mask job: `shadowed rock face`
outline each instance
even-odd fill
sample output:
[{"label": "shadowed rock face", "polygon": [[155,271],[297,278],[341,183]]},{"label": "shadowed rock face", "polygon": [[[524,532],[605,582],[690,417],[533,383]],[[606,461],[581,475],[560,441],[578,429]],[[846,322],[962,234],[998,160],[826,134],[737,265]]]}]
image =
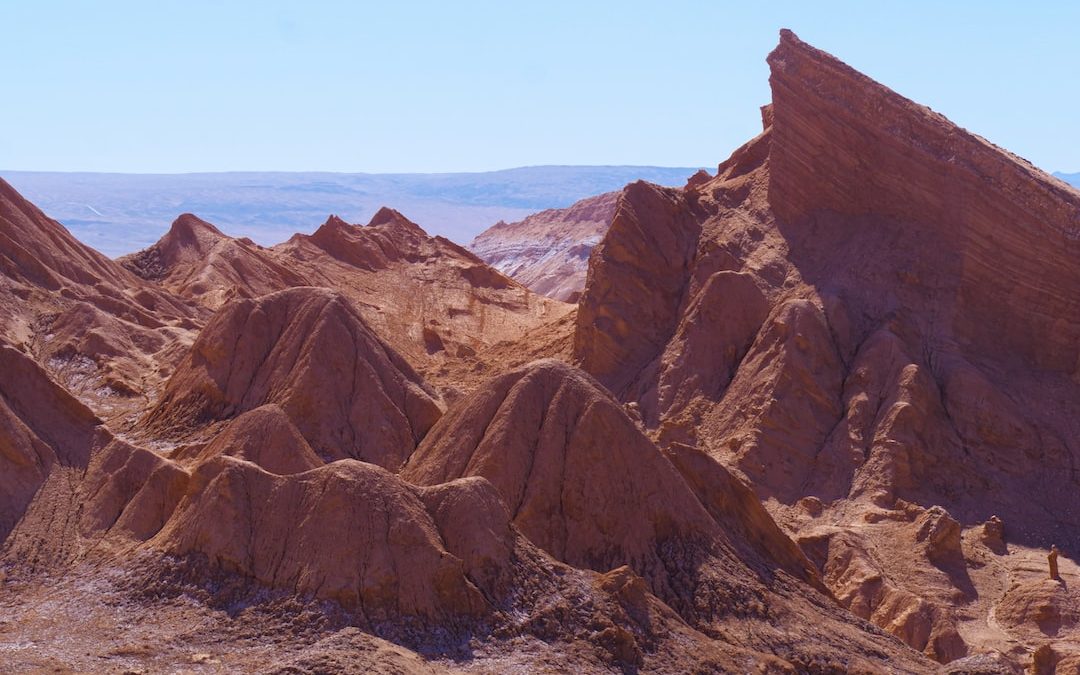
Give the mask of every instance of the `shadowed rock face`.
[{"label": "shadowed rock face", "polygon": [[1080,350],[1080,299],[1074,291],[1080,278],[1075,261],[1080,254],[1080,210],[1075,191],[1023,161],[949,122],[946,118],[892,92],[787,32],[769,59],[773,97],[773,141],[770,156],[769,204],[779,218],[793,229],[828,219],[861,229],[877,230],[872,224],[854,225],[859,216],[919,227],[930,236],[919,243],[921,253],[947,273],[944,279],[923,278],[909,282],[935,294],[934,303],[953,310],[934,327],[981,351],[1012,351],[1023,355],[1033,366],[1076,375]]},{"label": "shadowed rock face", "polygon": [[79,468],[86,465],[91,451],[98,442],[100,421],[84,406],[51,380],[45,372],[26,355],[4,344],[0,344],[0,427],[0,543],[19,520],[36,492],[44,482],[54,465]]},{"label": "shadowed rock face", "polygon": [[350,303],[338,294],[325,289],[296,288],[251,300],[234,301],[221,310],[209,323],[166,386],[163,397],[146,418],[149,426],[176,432],[190,430],[208,422],[227,419],[270,403],[280,406],[319,455],[328,461],[351,457],[397,469],[441,413],[440,403],[406,362],[371,332]]},{"label": "shadowed rock face", "polygon": [[[576,361],[640,411],[647,429],[665,447],[693,444],[747,478],[783,527],[817,552],[812,556],[842,603],[942,662],[1001,645],[988,625],[995,589],[1022,561],[996,560],[1001,542],[961,549],[959,541],[998,512],[1008,512],[1021,546],[1045,549],[1054,541],[1080,547],[1070,520],[1080,509],[1075,472],[1080,413],[1078,366],[1080,299],[1080,195],[1026,163],[863,76],[785,31],[769,60],[774,102],[763,111],[764,132],[732,155],[713,177],[695,177],[682,192],[632,185],[623,192],[612,227],[594,254],[573,340]],[[953,610],[970,604],[978,618],[965,620]],[[979,571],[969,575],[963,562],[984,558]]]},{"label": "shadowed rock face", "polygon": [[[603,571],[625,563],[643,579],[648,588],[693,625],[714,634],[724,634],[741,621],[760,633],[746,643],[756,648],[775,643],[779,635],[796,636],[801,630],[791,622],[807,622],[810,615],[842,634],[847,631],[830,612],[819,609],[826,598],[811,588],[823,588],[808,560],[779,529],[750,490],[714,460],[691,447],[673,447],[666,457],[642,432],[614,398],[593,379],[565,363],[547,359],[505,374],[451,408],[419,447],[401,473],[406,480],[432,486],[467,476],[480,476],[492,484],[509,510],[510,521],[523,535],[556,558],[571,565]],[[758,605],[786,609],[759,614],[752,608]],[[803,594],[792,590],[794,578],[803,584]]]},{"label": "shadowed rock face", "polygon": [[700,228],[682,191],[638,182],[627,187],[619,201],[608,234],[592,253],[588,281],[579,308],[574,339],[574,354],[585,369],[619,395],[629,387],[638,373],[649,365],[673,334]]}]

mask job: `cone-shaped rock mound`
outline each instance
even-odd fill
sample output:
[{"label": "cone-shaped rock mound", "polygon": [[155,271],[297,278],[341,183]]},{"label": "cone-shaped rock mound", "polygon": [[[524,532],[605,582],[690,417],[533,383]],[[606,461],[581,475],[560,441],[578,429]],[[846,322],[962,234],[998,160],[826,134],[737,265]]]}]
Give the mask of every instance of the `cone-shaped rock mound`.
[{"label": "cone-shaped rock mound", "polygon": [[[641,431],[624,409],[603,387],[583,372],[561,361],[543,360],[501,376],[453,406],[428,435],[402,471],[402,478],[429,486],[466,476],[481,476],[494,485],[520,532],[554,557],[575,566],[603,571],[627,564],[644,579],[650,589],[694,625],[722,632],[736,613],[752,621],[754,598],[792,594],[793,579],[823,589],[808,561],[774,523],[752,493],[712,459],[691,448],[677,449],[670,461]],[[785,611],[790,618],[825,599],[806,587],[802,599],[777,601],[776,606],[792,603]],[[827,611],[820,620],[835,621]]]},{"label": "cone-shaped rock mound", "polygon": [[271,473],[284,475],[304,472],[321,466],[325,464],[278,404],[270,403],[244,413],[229,422],[225,427],[212,441],[205,445],[185,446],[174,458],[183,462],[201,463],[218,456],[231,456],[251,462]]},{"label": "cone-shaped rock mound", "polygon": [[217,420],[228,419],[268,403],[277,403],[323,460],[358,458],[394,469],[401,465],[441,413],[440,403],[409,365],[369,329],[352,305],[340,293],[302,286],[252,300],[238,300],[227,305],[213,317],[167,384],[161,399],[147,417],[149,426],[177,433]]}]

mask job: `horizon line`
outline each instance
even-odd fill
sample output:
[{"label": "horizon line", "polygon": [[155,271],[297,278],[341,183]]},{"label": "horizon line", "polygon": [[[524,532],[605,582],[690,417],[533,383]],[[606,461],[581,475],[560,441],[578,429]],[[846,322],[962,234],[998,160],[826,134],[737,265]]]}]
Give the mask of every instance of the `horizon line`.
[{"label": "horizon line", "polygon": [[380,175],[474,175],[498,173],[521,170],[554,168],[561,169],[594,169],[613,168],[690,170],[705,169],[717,164],[705,165],[616,164],[546,164],[524,165],[487,170],[435,171],[348,171],[272,169],[268,170],[246,169],[184,171],[111,171],[22,169],[0,168],[0,174],[63,174],[74,175],[79,174],[133,176],[183,176],[237,174],[304,174],[359,175],[369,176]]}]

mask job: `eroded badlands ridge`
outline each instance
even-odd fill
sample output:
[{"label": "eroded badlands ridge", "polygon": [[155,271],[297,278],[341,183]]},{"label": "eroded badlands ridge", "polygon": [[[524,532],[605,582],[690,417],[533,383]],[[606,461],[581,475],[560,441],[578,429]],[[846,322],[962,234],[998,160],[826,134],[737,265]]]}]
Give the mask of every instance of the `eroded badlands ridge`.
[{"label": "eroded badlands ridge", "polygon": [[[1070,621],[1001,620],[1017,610],[1009,594],[1046,576],[1045,552],[1053,543],[1076,552],[1078,425],[1080,418],[1080,294],[1080,196],[1066,185],[876,83],[785,32],[769,59],[774,100],[763,112],[764,132],[720,165],[717,176],[676,191],[637,183],[623,192],[611,228],[594,253],[577,318],[575,358],[636,409],[660,445],[694,444],[747,479],[786,531],[800,541],[841,603],[942,662],[987,650],[1002,650],[1021,663],[1039,645],[1066,655],[1076,649]],[[1041,601],[1048,616],[1062,616],[1071,602],[1067,581],[1058,586],[1063,595]]]},{"label": "eroded badlands ridge", "polygon": [[[769,60],[774,102],[762,110],[764,131],[717,168],[677,190],[640,183],[596,200],[597,245],[578,307],[539,295],[388,208],[360,227],[332,217],[315,232],[267,249],[229,237],[189,213],[154,247],[115,263],[96,254],[0,183],[0,569],[4,586],[0,660],[8,669],[278,671],[931,672],[941,661],[953,672],[1067,672],[1080,658],[1075,580],[1080,360],[1080,194],[865,77],[785,31]],[[1060,579],[1047,578],[1046,553],[1052,543],[1061,548]],[[541,214],[525,223],[541,228],[566,214]]]},{"label": "eroded badlands ridge", "polygon": [[619,193],[614,192],[584,199],[565,209],[552,209],[540,212],[515,223],[500,222],[474,238],[469,248],[491,266],[539,293],[563,301],[576,302],[585,283],[591,250],[600,241],[610,225]]}]

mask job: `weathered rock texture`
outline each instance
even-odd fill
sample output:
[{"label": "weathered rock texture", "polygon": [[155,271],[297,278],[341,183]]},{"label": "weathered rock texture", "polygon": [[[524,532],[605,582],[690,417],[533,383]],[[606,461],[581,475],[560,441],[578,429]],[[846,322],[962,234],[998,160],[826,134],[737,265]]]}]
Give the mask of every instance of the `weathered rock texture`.
[{"label": "weathered rock texture", "polygon": [[[769,60],[774,101],[762,111],[764,131],[721,164],[715,177],[695,176],[683,191],[638,184],[623,190],[610,231],[594,252],[574,335],[574,358],[636,411],[662,447],[694,444],[747,479],[785,529],[799,538],[841,603],[942,662],[984,649],[1034,649],[1029,636],[997,633],[990,615],[1005,577],[1019,569],[1005,542],[983,536],[983,522],[1002,512],[1018,556],[1056,544],[1080,547],[1071,523],[1080,509],[1073,469],[1079,459],[1080,381],[1077,358],[1080,345],[1080,195],[1026,163],[883,87],[785,31]],[[960,541],[972,530],[970,551]]]},{"label": "weathered rock texture", "polygon": [[86,466],[91,450],[97,442],[100,421],[88,409],[50,379],[46,373],[31,359],[14,348],[0,343],[0,478],[0,542],[5,538],[22,517],[28,505],[55,465],[78,468]]},{"label": "weathered rock texture", "polygon": [[199,313],[178,298],[138,279],[121,266],[78,242],[63,226],[47,217],[0,179],[0,336],[38,361],[60,383],[89,404],[104,418],[134,415],[161,378],[157,368],[172,368],[179,353],[169,347],[189,339]]},{"label": "weathered rock texture", "polygon": [[402,357],[372,333],[352,304],[338,293],[325,289],[303,287],[282,291],[254,300],[237,300],[227,305],[210,321],[166,385],[162,398],[146,417],[147,426],[175,433],[195,430],[210,422],[228,419],[267,404],[278,404],[323,460],[357,458],[397,470],[441,413],[441,405],[435,395]]},{"label": "weathered rock texture", "polygon": [[[456,405],[433,429],[402,472],[405,479],[429,486],[468,476],[480,476],[491,482],[508,508],[512,522],[521,533],[557,559],[573,566],[603,571],[625,564],[690,624],[718,637],[739,638],[758,650],[767,646],[795,662],[818,651],[821,646],[794,647],[804,624],[831,625],[823,634],[854,635],[813,588],[821,586],[815,570],[795,545],[781,532],[754,496],[715,461],[691,448],[674,448],[670,461],[640,430],[618,402],[593,379],[569,365],[549,359],[505,374]],[[805,596],[799,597],[794,580],[801,582]]]},{"label": "weathered rock texture", "polygon": [[508,223],[501,221],[476,237],[469,246],[470,250],[496,269],[540,294],[567,302],[576,302],[584,287],[590,254],[594,246],[600,241],[610,225],[619,193],[613,192],[582,200],[565,209],[549,209],[530,216],[519,222]]},{"label": "weathered rock texture", "polygon": [[158,282],[178,296],[196,301],[214,311],[231,298],[252,298],[289,287],[309,285],[303,277],[276,259],[263,248],[246,239],[235,239],[225,235],[212,225],[191,214],[183,214],[174,221],[169,231],[152,247],[119,259],[121,264],[139,277]]},{"label": "weathered rock texture", "polygon": [[[762,109],[763,130],[710,174],[700,171],[680,190],[635,182],[617,195],[503,228],[506,259],[537,258],[532,274],[568,283],[581,267],[562,265],[580,233],[611,223],[592,253],[579,307],[540,296],[467,251],[384,208],[364,227],[331,218],[316,232],[264,250],[186,214],[157,245],[120,263],[98,256],[0,182],[0,638],[0,671],[174,671],[193,666],[245,672],[271,665],[318,672],[358,669],[601,672],[931,672],[939,661],[951,672],[1066,672],[1080,664],[1080,616],[1077,518],[1080,513],[1080,194],[785,33],[769,60],[774,101]],[[559,255],[542,262],[529,238],[548,227]],[[1050,579],[1046,550],[1059,547],[1058,578]]]},{"label": "weathered rock texture", "polygon": [[313,284],[334,288],[351,299],[369,326],[383,339],[392,341],[396,350],[410,360],[435,386],[455,388],[462,378],[446,376],[460,362],[482,370],[490,367],[481,352],[504,341],[519,341],[523,334],[564,318],[573,308],[569,305],[538,295],[484,263],[472,253],[442,237],[430,237],[420,227],[392,209],[383,208],[364,226],[351,225],[333,216],[311,235],[298,235],[271,250],[284,264],[302,274]]}]

